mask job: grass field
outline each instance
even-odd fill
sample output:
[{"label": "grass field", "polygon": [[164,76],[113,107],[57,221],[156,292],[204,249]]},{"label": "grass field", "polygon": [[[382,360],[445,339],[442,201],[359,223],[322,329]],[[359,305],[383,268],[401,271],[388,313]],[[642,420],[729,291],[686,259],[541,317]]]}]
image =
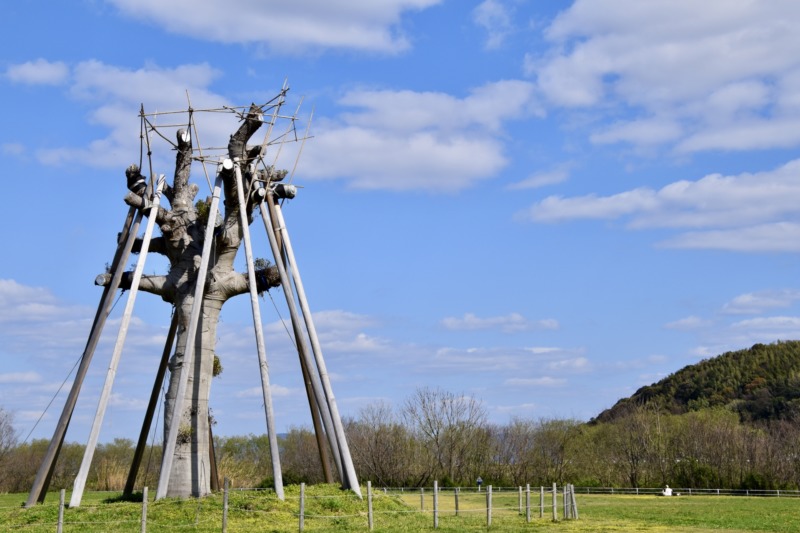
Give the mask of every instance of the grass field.
[{"label": "grass field", "polygon": [[[493,493],[491,531],[631,532],[644,531],[685,533],[706,531],[736,533],[751,532],[800,532],[800,499],[716,496],[688,496],[674,497],[577,494],[580,519],[564,521],[559,497],[559,521],[552,522],[551,498],[546,498],[544,517],[539,519],[538,493],[531,498],[532,518],[528,524],[524,512],[520,515],[518,495],[514,490]],[[227,532],[295,532],[299,530],[299,486],[286,487],[286,499],[280,503],[271,491],[230,491],[227,522]],[[366,495],[364,501],[333,486],[306,487],[304,531],[369,531]],[[141,527],[142,503],[121,501],[112,493],[87,493],[81,508],[64,510],[64,532],[139,532]],[[199,500],[167,500],[148,502],[147,532],[185,531],[216,532],[222,531],[223,497],[218,494]],[[384,493],[376,490],[373,500],[374,531],[389,533],[433,531],[433,500],[429,490],[422,501],[418,491]],[[0,495],[0,531],[56,532],[59,493],[50,493],[45,504],[29,509],[21,508],[27,494]],[[459,515],[455,515],[453,492],[443,491],[439,497],[438,530],[444,532],[487,531],[486,499],[484,493],[462,492],[459,498]]]}]

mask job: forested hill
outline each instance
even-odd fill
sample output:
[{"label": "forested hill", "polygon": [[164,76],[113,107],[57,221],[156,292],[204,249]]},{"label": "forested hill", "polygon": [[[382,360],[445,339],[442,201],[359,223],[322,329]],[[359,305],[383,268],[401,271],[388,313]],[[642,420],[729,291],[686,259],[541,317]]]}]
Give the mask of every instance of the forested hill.
[{"label": "forested hill", "polygon": [[722,406],[738,412],[743,422],[779,419],[800,418],[800,341],[780,341],[770,345],[757,344],[748,349],[726,353],[683,368],[658,382],[641,388],[630,397],[619,400],[613,407],[600,413],[592,422],[609,422],[623,415],[633,406],[652,403],[666,411],[676,414]]}]

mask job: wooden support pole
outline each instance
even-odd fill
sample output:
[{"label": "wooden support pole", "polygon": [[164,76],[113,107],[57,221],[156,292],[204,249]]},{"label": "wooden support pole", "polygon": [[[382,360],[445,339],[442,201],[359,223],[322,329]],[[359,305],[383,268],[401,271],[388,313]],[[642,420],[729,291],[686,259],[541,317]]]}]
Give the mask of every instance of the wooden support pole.
[{"label": "wooden support pole", "polygon": [[280,223],[280,230],[283,237],[285,249],[292,269],[292,274],[298,298],[305,322],[321,383],[328,406],[334,427],[336,440],[341,454],[342,467],[345,474],[342,478],[343,483],[361,498],[361,492],[336,401],[330,382],[316,330],[291,243],[280,206],[274,200],[271,194],[268,194],[267,202],[270,209],[275,211],[277,218]]},{"label": "wooden support pole", "polygon": [[148,436],[151,428],[153,416],[157,407],[161,388],[163,383],[177,330],[178,324],[178,315],[176,311],[172,317],[160,363],[157,371],[143,423],[139,436],[123,494],[125,496],[129,496],[133,493],[138,472],[147,444]]},{"label": "wooden support pole", "polygon": [[217,464],[213,436],[211,415],[209,415],[208,425],[209,453],[210,481],[210,488],[212,492],[219,491],[220,486],[218,469]]},{"label": "wooden support pole", "polygon": [[[314,368],[314,363],[307,348],[305,335],[295,336],[295,341],[298,346],[298,353],[304,360],[304,365],[309,371],[308,373],[317,402],[328,439],[343,486],[349,488],[350,477],[347,476],[341,452],[340,433],[337,431],[330,405],[321,381],[321,377],[310,370]],[[268,210],[262,201],[260,208],[265,228],[273,255],[276,259],[284,294],[292,323],[299,326],[300,322],[296,307],[292,282],[282,262],[277,259],[281,256],[281,251],[278,247],[277,240],[278,231],[272,223],[273,218],[272,213],[281,213],[275,209]],[[282,236],[287,258],[293,273],[296,272],[296,266],[292,264],[293,256],[288,239],[288,233],[282,232]],[[272,197],[268,195],[267,204],[272,205]],[[281,220],[276,214],[275,219]],[[360,487],[358,493],[360,497]]]},{"label": "wooden support pole", "polygon": [[[307,365],[308,356],[303,352],[306,348],[305,343],[296,343],[305,388],[319,455],[324,479],[326,483],[333,483],[334,479],[331,469],[329,449],[334,453],[337,463],[341,464],[339,449],[334,440],[330,440],[326,445],[327,434],[324,429],[320,409],[320,402],[324,402],[324,398],[317,398],[314,389],[312,375]],[[282,226],[278,221],[276,211],[271,209],[270,214],[273,230],[284,267],[288,268],[288,260],[286,256],[281,233],[276,229]],[[293,331],[296,339],[304,337],[302,325],[292,320]],[[261,209],[262,215],[266,215],[262,204]],[[329,425],[331,428],[333,423],[329,421]]]},{"label": "wooden support pole", "polygon": [[219,209],[222,179],[218,172],[213,191],[204,240],[200,266],[199,265],[194,292],[189,323],[187,330],[187,339],[185,351],[180,369],[178,389],[173,401],[170,415],[172,422],[165,440],[158,485],[156,493],[156,501],[166,497],[172,467],[189,375],[193,368],[194,353],[196,342],[197,329],[201,312],[206,279],[214,235],[214,222]]},{"label": "wooden support pole", "polygon": [[[234,171],[237,187],[241,222],[240,222],[245,250],[248,273],[252,314],[255,333],[262,387],[273,472],[274,486],[278,499],[284,500],[284,494],[276,427],[274,417],[264,339],[256,283],[254,262],[243,185],[241,169],[238,157],[234,161]],[[279,254],[275,259],[280,268]],[[274,241],[274,234],[270,237]]]},{"label": "wooden support pole", "polygon": [[[309,379],[321,417],[338,472],[344,486],[348,486],[336,431],[331,411],[319,376],[310,370],[314,368],[314,363],[306,346],[305,335],[298,333],[300,329],[300,323],[296,309],[294,297],[294,288],[285,268],[281,261],[279,268],[281,282],[295,333],[295,340],[298,350],[298,354],[303,361],[302,367],[309,371],[303,376]],[[270,240],[271,250],[277,262],[282,253],[282,249],[278,249],[277,238],[279,234],[284,244],[283,250],[287,250],[287,242],[278,228],[284,225],[274,225],[272,220],[279,220],[277,209],[267,209],[262,201],[260,208],[268,238],[271,234],[275,238]],[[289,265],[294,273],[295,268],[289,261]],[[267,203],[271,205],[271,201],[268,196]],[[289,258],[288,251],[285,257]]]},{"label": "wooden support pole", "polygon": [[83,383],[107,319],[111,311],[114,297],[124,271],[123,265],[127,263],[143,215],[131,206],[119,238],[118,246],[111,264],[112,280],[108,285],[104,286],[103,291],[83,354],[69,393],[58,422],[32,486],[24,507],[28,508],[44,501],[58,456],[61,448]]},{"label": "wooden support pole", "polygon": [[80,505],[87,477],[108,403],[130,323],[138,291],[138,287],[142,276],[160,202],[161,191],[165,183],[164,176],[160,174],[152,202],[144,236],[142,240],[141,249],[134,273],[119,331],[94,419],[80,468],[74,482],[73,490],[70,501],[70,507],[76,507]]}]

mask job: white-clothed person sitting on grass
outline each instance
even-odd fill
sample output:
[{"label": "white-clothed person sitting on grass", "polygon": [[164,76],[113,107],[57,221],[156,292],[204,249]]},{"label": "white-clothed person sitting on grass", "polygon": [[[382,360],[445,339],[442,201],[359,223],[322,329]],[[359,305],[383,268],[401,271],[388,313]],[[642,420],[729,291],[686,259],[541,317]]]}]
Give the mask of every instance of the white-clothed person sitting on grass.
[{"label": "white-clothed person sitting on grass", "polygon": [[672,496],[672,490],[667,484],[662,492],[662,495],[665,496]]}]

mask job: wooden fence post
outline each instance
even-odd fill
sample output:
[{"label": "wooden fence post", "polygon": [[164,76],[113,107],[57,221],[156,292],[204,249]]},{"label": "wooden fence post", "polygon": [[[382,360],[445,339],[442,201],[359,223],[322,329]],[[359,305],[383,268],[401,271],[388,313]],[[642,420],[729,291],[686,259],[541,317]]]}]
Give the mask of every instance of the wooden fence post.
[{"label": "wooden fence post", "polygon": [[140,528],[141,533],[146,533],[147,512],[148,500],[148,486],[143,487],[141,523],[141,530]]},{"label": "wooden fence post", "polygon": [[65,489],[61,489],[60,493],[60,497],[58,514],[57,533],[62,533],[63,531],[64,512],[65,502]]},{"label": "wooden fence post", "polygon": [[577,520],[579,518],[578,511],[577,503],[576,501],[574,485],[571,485],[572,510],[572,517]]},{"label": "wooden fence post", "polygon": [[518,486],[518,512],[521,516],[523,507],[522,508],[523,496],[522,486]]},{"label": "wooden fence post", "polygon": [[374,526],[373,511],[372,489],[371,485],[371,481],[367,481],[368,505],[368,522],[369,530],[372,531]]},{"label": "wooden fence post", "polygon": [[544,490],[543,486],[540,486],[539,511],[539,518],[543,518],[544,508]]},{"label": "wooden fence post", "polygon": [[557,523],[557,484],[553,482],[552,487],[552,521]]},{"label": "wooden fence post", "polygon": [[223,498],[223,504],[222,527],[222,533],[226,533],[227,531],[228,500],[229,498],[229,480],[226,476],[224,479]]},{"label": "wooden fence post", "polygon": [[438,529],[438,481],[434,479],[433,492],[433,525],[434,529]]},{"label": "wooden fence post", "polygon": [[424,487],[421,487],[420,490],[420,507],[421,511],[424,511]]},{"label": "wooden fence post", "polygon": [[460,515],[459,514],[459,499],[460,487],[456,487],[454,493],[455,513],[456,516]]},{"label": "wooden fence post", "polygon": [[301,483],[300,488],[299,511],[299,531],[303,532],[304,528],[305,501],[305,483]]},{"label": "wooden fence post", "polygon": [[487,506],[487,527],[491,527],[492,515],[492,485],[488,485],[486,494]]},{"label": "wooden fence post", "polygon": [[526,484],[526,522],[530,523],[531,519],[530,495],[530,484]]}]

